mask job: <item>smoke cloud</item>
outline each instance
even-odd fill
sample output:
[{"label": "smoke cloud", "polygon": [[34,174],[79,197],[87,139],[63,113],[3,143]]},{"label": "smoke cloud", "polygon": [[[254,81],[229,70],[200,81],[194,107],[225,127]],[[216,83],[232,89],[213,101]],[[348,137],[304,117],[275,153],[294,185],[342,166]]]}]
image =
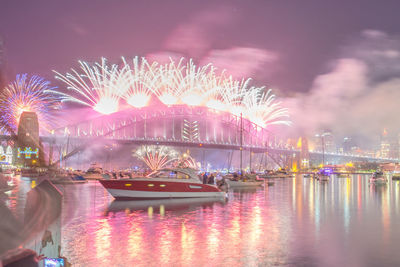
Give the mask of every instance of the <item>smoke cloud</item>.
[{"label": "smoke cloud", "polygon": [[285,100],[285,104],[289,107],[296,131],[311,134],[324,129],[333,129],[337,135],[347,135],[378,136],[385,127],[393,132],[399,132],[400,118],[396,112],[400,95],[400,36],[391,36],[383,32],[375,30],[366,30],[341,49],[339,58],[331,62],[330,71],[316,77],[309,92],[305,94],[298,94]]}]

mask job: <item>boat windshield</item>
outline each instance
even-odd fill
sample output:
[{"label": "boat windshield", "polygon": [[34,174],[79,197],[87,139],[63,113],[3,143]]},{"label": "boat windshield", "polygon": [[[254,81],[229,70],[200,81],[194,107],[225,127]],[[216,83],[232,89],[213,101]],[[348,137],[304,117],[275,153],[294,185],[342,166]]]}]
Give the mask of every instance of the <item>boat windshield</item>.
[{"label": "boat windshield", "polygon": [[168,170],[159,170],[161,171],[156,171],[148,175],[148,177],[153,178],[165,178],[182,179],[189,179],[190,177],[189,175],[178,171]]}]

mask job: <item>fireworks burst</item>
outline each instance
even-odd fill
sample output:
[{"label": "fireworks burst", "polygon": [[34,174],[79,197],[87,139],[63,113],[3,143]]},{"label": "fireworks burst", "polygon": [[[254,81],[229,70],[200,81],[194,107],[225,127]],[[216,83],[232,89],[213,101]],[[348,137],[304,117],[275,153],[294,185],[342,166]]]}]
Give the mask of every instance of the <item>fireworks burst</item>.
[{"label": "fireworks burst", "polygon": [[176,167],[183,168],[190,168],[198,170],[200,165],[200,163],[197,163],[195,159],[189,155],[185,153],[186,154],[183,154],[181,158],[176,162]]},{"label": "fireworks burst", "polygon": [[182,58],[178,61],[170,60],[168,64],[148,63],[146,59],[135,57],[130,64],[124,58],[122,68],[117,65],[108,66],[104,57],[101,63],[90,64],[80,61],[82,75],[72,69],[72,74],[68,73],[64,76],[58,73],[56,77],[66,83],[69,89],[73,90],[76,97],[65,93],[60,93],[65,101],[73,101],[90,106],[95,110],[104,114],[110,114],[117,111],[120,99],[124,99],[129,105],[138,108],[147,106],[152,95],[156,97],[164,104],[168,106],[173,105],[205,106],[216,110],[229,112],[237,116],[241,115],[262,127],[277,124],[289,125],[290,122],[287,109],[281,107],[281,102],[276,101],[270,89],[266,93],[263,87],[250,86],[251,79],[235,80],[231,76],[227,76],[225,71],[218,75],[211,64],[199,67],[195,65],[191,59],[187,62]]},{"label": "fireworks burst", "polygon": [[16,132],[21,114],[25,111],[36,112],[39,120],[41,128],[48,130],[51,125],[52,117],[52,113],[57,107],[59,103],[59,99],[49,91],[55,90],[55,87],[51,87],[49,82],[38,76],[33,76],[28,79],[27,74],[16,75],[16,80],[8,85],[0,94],[0,130],[8,132]]},{"label": "fireworks burst", "polygon": [[160,169],[164,167],[169,163],[177,159],[177,157],[178,153],[174,150],[168,147],[164,146],[141,146],[135,153],[134,155],[145,162],[146,165],[153,171],[159,170]]},{"label": "fireworks burst", "polygon": [[121,79],[122,80],[118,65],[115,64],[108,66],[106,59],[102,58],[100,63],[96,63],[92,65],[86,62],[79,61],[80,67],[84,74],[79,74],[76,70],[71,69],[72,73],[68,73],[65,75],[56,72],[56,78],[64,82],[68,85],[68,89],[73,91],[72,95],[58,91],[54,91],[62,97],[62,101],[69,101],[78,103],[89,106],[100,113],[105,114],[110,114],[118,111],[118,104],[120,96],[120,92],[126,89],[117,87],[122,85]]},{"label": "fireworks burst", "polygon": [[275,102],[275,95],[273,95],[270,88],[265,94],[262,87],[258,89],[249,91],[243,98],[243,116],[257,124],[262,127],[266,127],[268,125],[281,124],[290,125],[290,120],[282,120],[282,118],[288,118],[288,109],[280,107],[281,102]]},{"label": "fireworks burst", "polygon": [[155,86],[157,73],[156,70],[157,63],[149,64],[144,57],[140,59],[136,56],[132,61],[132,65],[128,64],[126,60],[123,59],[125,67],[122,70],[122,79],[120,80],[122,84],[119,89],[120,89],[121,95],[126,101],[130,105],[137,108],[141,108],[147,106],[151,96],[153,93],[153,89]]}]

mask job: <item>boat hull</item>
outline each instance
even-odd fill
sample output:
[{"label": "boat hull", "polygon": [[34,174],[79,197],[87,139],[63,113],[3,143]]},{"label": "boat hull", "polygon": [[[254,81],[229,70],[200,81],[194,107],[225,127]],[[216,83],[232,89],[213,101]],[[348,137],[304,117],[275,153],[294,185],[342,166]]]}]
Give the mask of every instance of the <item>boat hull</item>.
[{"label": "boat hull", "polygon": [[264,181],[234,181],[227,179],[226,182],[227,183],[229,188],[252,188],[262,186],[264,183]]},{"label": "boat hull", "polygon": [[210,185],[196,183],[163,181],[159,181],[152,179],[129,179],[125,180],[98,180],[114,198],[119,199],[157,199],[180,198],[206,198],[225,197],[226,193],[219,190],[217,187]]},{"label": "boat hull", "polygon": [[84,178],[88,180],[97,180],[104,179],[103,175],[101,174],[87,174],[83,175]]}]

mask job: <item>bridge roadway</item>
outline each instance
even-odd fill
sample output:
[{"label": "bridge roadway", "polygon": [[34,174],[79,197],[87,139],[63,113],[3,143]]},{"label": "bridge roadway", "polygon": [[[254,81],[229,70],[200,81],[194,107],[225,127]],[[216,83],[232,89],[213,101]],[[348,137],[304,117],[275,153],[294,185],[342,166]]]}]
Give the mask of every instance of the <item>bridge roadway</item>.
[{"label": "bridge roadway", "polygon": [[[176,140],[166,140],[159,138],[149,138],[145,139],[141,138],[124,140],[118,139],[114,140],[109,138],[101,137],[90,137],[90,142],[96,143],[97,142],[112,142],[123,145],[160,145],[180,147],[212,149],[235,150],[240,150],[240,145],[236,144],[209,142],[199,142]],[[377,158],[365,156],[348,154],[328,153],[324,153],[324,155],[327,160],[332,159],[339,159],[347,161],[359,161],[382,162],[399,163],[400,159],[384,158]],[[257,146],[243,145],[243,151],[250,151],[254,153],[273,153],[290,155],[293,154],[299,155],[300,150],[275,147]],[[46,143],[60,144],[61,143],[65,144],[67,137],[63,136],[41,136],[40,138],[41,142]],[[88,137],[69,137],[71,143],[84,143],[88,141]],[[314,157],[322,158],[323,152],[309,152],[311,158],[316,158]],[[11,140],[13,137],[9,135],[0,135],[0,140]],[[82,146],[86,148],[86,145]]]},{"label": "bridge roadway", "polygon": [[[236,144],[211,142],[181,141],[183,140],[167,140],[160,138],[149,138],[145,139],[141,138],[119,139],[114,139],[103,137],[69,137],[71,143],[78,142],[86,143],[90,138],[90,142],[96,143],[99,142],[111,142],[123,145],[163,145],[167,146],[180,147],[212,149],[235,150],[240,150],[240,145]],[[358,155],[331,153],[325,153],[314,151],[309,153],[311,158],[316,158],[314,157],[322,158],[323,154],[326,160],[338,159],[348,161],[360,161],[383,162],[399,163],[399,159],[379,158]],[[242,145],[244,151],[250,151],[254,153],[270,153],[290,155],[295,154],[299,157],[300,151],[299,149],[292,149],[276,147]],[[40,138],[42,142],[51,143],[58,143],[57,141],[63,140],[64,145],[66,142],[66,137],[62,136],[42,136]]]}]

